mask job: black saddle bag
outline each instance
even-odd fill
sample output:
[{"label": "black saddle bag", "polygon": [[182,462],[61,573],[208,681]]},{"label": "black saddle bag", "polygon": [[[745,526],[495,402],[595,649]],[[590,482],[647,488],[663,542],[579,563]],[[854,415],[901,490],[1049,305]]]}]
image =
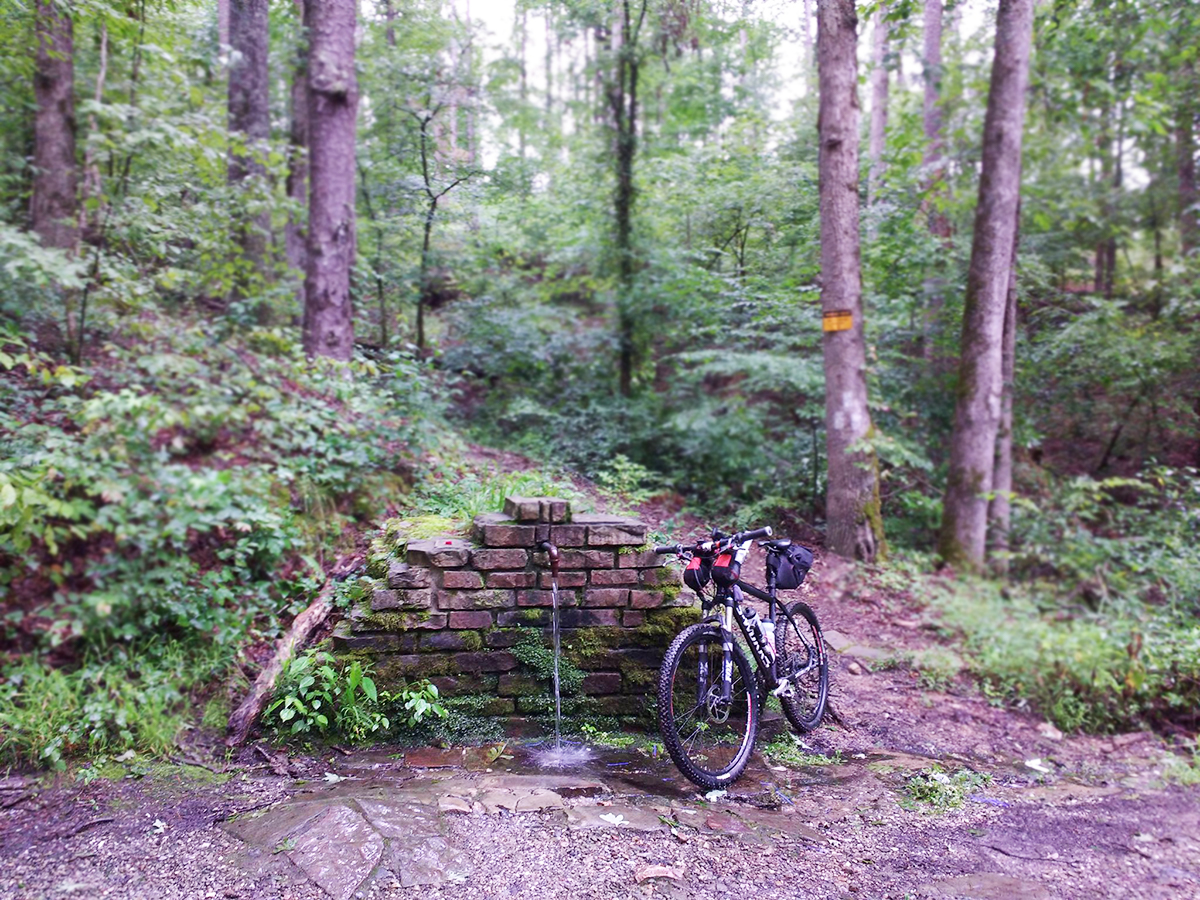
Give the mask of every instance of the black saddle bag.
[{"label": "black saddle bag", "polygon": [[775,572],[775,584],[779,590],[790,590],[798,588],[803,582],[813,564],[813,554],[811,550],[796,543],[780,552],[768,554],[767,567]]}]

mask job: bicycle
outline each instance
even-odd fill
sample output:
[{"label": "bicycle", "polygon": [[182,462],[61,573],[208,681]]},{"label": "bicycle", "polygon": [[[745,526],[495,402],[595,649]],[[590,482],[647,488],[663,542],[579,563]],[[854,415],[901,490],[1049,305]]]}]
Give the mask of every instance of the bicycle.
[{"label": "bicycle", "polygon": [[[801,601],[777,605],[777,590],[798,587],[812,563],[812,552],[788,540],[773,540],[770,526],[726,536],[714,528],[710,538],[688,547],[679,544],[654,547],[655,554],[674,554],[685,560],[684,583],[700,597],[703,619],[679,633],[668,648],[660,668],[657,697],[659,727],[666,748],[681,773],[703,788],[716,789],[731,783],[741,775],[752,754],[767,692],[778,698],[790,725],[800,734],[815,729],[824,717],[828,696],[828,660],[817,617],[811,608]],[[741,568],[755,540],[767,551],[767,590],[741,580]],[[745,594],[769,603],[766,619],[745,603]],[[732,628],[735,621],[758,666],[754,670]],[[709,580],[716,586],[710,600],[704,593]]]}]

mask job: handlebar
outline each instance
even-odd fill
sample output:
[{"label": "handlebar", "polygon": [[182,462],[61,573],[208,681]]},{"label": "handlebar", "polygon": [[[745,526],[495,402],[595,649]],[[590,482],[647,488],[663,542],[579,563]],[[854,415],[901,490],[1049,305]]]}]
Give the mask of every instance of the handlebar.
[{"label": "handlebar", "polygon": [[714,529],[714,540],[702,542],[690,547],[679,544],[661,545],[653,548],[653,552],[660,555],[665,554],[672,554],[681,555],[686,552],[708,554],[722,547],[738,545],[751,540],[762,538],[770,538],[774,532],[770,526],[738,533],[727,537]]}]

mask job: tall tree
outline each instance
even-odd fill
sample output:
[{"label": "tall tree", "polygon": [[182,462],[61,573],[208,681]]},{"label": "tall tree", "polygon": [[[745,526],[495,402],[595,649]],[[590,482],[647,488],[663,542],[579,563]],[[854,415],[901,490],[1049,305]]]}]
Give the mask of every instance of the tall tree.
[{"label": "tall tree", "polygon": [[[228,86],[229,128],[232,145],[228,170],[228,183],[236,185],[260,179],[265,175],[265,146],[270,134],[270,117],[268,67],[268,0],[230,0],[230,30],[231,56]],[[263,212],[237,224],[237,239],[249,264],[261,273],[265,267],[267,239],[270,226],[269,213]],[[239,278],[238,294],[245,294],[246,278]]]},{"label": "tall tree", "polygon": [[1176,128],[1180,246],[1182,255],[1186,256],[1194,250],[1200,237],[1200,194],[1197,190],[1196,173],[1196,151],[1195,128],[1198,105],[1195,92],[1200,86],[1194,62],[1184,68],[1183,86],[1178,106]]},{"label": "tall tree", "polygon": [[1003,336],[1019,202],[1022,137],[1031,43],[1034,0],[1001,0],[997,16],[995,49],[983,137],[982,166],[963,319],[958,391],[939,544],[940,555],[949,562],[971,569],[981,568],[984,559],[987,524],[988,491],[992,490],[996,440],[1001,414]]},{"label": "tall tree", "polygon": [[355,254],[355,148],[358,95],[354,55],[356,0],[326,0],[309,4],[308,122],[310,176],[306,292],[303,338],[306,354],[348,360],[353,352],[353,327],[349,277]]},{"label": "tall tree", "polygon": [[825,329],[823,337],[828,476],[827,502],[828,546],[835,554],[871,561],[884,549],[879,493],[878,463],[873,451],[863,445],[874,433],[867,401],[866,360],[862,314],[862,291],[860,266],[858,141],[859,109],[857,97],[856,36],[857,19],[853,0],[818,0],[819,186],[821,265],[821,302]]},{"label": "tall tree", "polygon": [[[923,79],[924,87],[923,124],[925,143],[923,166],[925,174],[925,207],[929,232],[944,245],[949,246],[951,234],[950,222],[943,208],[943,195],[945,175],[944,144],[941,101],[943,8],[942,0],[925,0],[924,13]],[[936,351],[938,325],[944,303],[944,280],[935,267],[925,279],[923,290],[926,298],[924,349],[925,358],[936,363],[940,357]]]},{"label": "tall tree", "polygon": [[886,19],[886,9],[881,5],[876,11],[873,29],[872,69],[870,78],[871,88],[871,105],[869,135],[869,152],[868,207],[877,201],[884,170],[883,156],[884,152],[887,122],[889,87],[889,72],[887,66],[887,58],[889,51],[889,25]]},{"label": "tall tree", "polygon": [[46,246],[68,249],[74,247],[77,237],[77,184],[75,128],[73,23],[69,4],[52,0],[38,0],[35,9],[36,54],[34,84],[36,107],[34,126],[33,180],[31,206],[31,225]]},{"label": "tall tree", "polygon": [[638,144],[640,52],[639,41],[647,12],[648,0],[642,0],[635,14],[629,0],[619,0],[612,38],[615,57],[613,73],[606,90],[615,147],[614,161],[616,182],[613,198],[619,297],[617,303],[619,358],[619,390],[624,397],[632,393],[632,377],[635,364],[635,318],[633,288],[635,266],[632,233],[632,219],[634,199],[634,165]]},{"label": "tall tree", "polygon": [[[287,184],[287,194],[297,209],[302,208],[307,197],[308,177],[307,147],[308,143],[308,87],[307,65],[308,47],[307,24],[307,0],[294,0],[300,24],[300,34],[290,93],[290,133]],[[293,214],[285,227],[285,251],[290,269],[302,274],[306,269],[305,231],[301,217]]]},{"label": "tall tree", "polygon": [[989,543],[994,565],[1000,571],[1007,571],[1006,554],[1010,547],[1009,536],[1011,524],[1011,499],[1013,483],[1013,431],[1014,421],[1013,406],[1015,386],[1015,350],[1018,309],[1017,278],[1017,264],[1020,233],[1020,203],[1018,202],[1004,317],[1001,354],[1001,399],[1000,418],[996,441],[994,468],[988,510]]}]

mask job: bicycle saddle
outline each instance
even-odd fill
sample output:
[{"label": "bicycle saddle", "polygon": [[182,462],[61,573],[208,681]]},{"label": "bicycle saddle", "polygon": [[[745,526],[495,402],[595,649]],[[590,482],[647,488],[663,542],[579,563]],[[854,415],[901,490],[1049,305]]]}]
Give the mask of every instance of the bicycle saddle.
[{"label": "bicycle saddle", "polygon": [[789,539],[778,539],[776,540],[767,540],[759,542],[760,546],[772,551],[784,551],[794,543]]}]

